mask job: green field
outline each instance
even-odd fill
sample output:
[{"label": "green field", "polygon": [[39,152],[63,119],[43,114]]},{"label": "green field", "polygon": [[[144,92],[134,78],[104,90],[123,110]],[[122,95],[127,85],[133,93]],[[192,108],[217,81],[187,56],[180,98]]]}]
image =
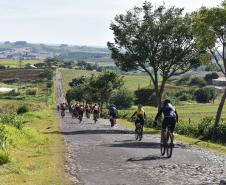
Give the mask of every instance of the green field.
[{"label": "green field", "polygon": [[[13,66],[14,68],[19,66],[19,62],[18,61],[20,60],[6,59],[0,59],[0,65],[2,65],[8,67],[8,66],[12,68]],[[31,65],[35,64],[40,63],[43,61],[35,60],[23,60],[21,64],[22,66],[22,67],[26,65],[27,64],[33,64]]]},{"label": "green field", "polygon": [[[139,86],[140,88],[150,86],[150,80],[148,76],[134,75],[124,75],[124,79],[125,83],[124,85],[128,90],[133,91],[137,90]],[[64,88],[65,92],[70,88],[68,84],[72,79],[83,75],[85,76],[89,76],[92,74],[99,74],[99,72],[88,71],[82,70],[64,69],[60,69],[61,72],[63,76]]]},{"label": "green field", "polygon": [[[180,119],[184,121],[188,122],[190,117],[191,122],[200,122],[204,117],[209,116],[215,116],[218,106],[219,98],[222,96],[219,96],[218,100],[215,101],[215,104],[209,103],[205,104],[197,103],[185,103],[181,102],[182,105],[180,105],[176,106]],[[135,91],[138,87],[138,86],[142,87],[146,87],[150,85],[150,80],[148,76],[129,75],[125,75],[124,79],[126,83],[123,85],[131,91]],[[74,78],[83,75],[87,76],[93,74],[91,73],[98,74],[97,72],[86,71],[80,70],[65,69],[61,69],[62,75],[63,76],[64,88],[65,92],[69,89],[68,82],[69,82]],[[157,108],[149,106],[145,107],[146,113],[147,111],[148,116],[152,117],[156,116]],[[175,86],[167,84],[167,90],[173,91],[177,91],[177,90],[186,88],[187,87],[179,86]],[[226,107],[224,107],[224,109],[222,113],[222,117],[225,121],[226,117]],[[135,111],[136,107],[133,107],[129,110],[124,110],[126,111],[130,111],[132,115],[133,111]]]}]

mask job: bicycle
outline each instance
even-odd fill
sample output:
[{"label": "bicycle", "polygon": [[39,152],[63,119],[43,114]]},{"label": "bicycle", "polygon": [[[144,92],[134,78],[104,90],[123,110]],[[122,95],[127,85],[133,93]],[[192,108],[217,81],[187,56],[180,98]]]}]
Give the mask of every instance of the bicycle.
[{"label": "bicycle", "polygon": [[79,114],[78,119],[79,119],[79,123],[83,122],[82,121],[83,115],[81,114]]},{"label": "bicycle", "polygon": [[98,113],[94,113],[93,116],[94,123],[96,124],[98,117]]},{"label": "bicycle", "polygon": [[61,110],[61,116],[63,119],[65,115],[65,111],[63,110]]},{"label": "bicycle", "polygon": [[112,116],[110,116],[110,120],[111,126],[112,128],[116,123],[116,119]]},{"label": "bicycle", "polygon": [[135,139],[141,141],[142,139],[142,137],[143,133],[142,135],[143,131],[143,127],[139,121],[136,125],[135,132]]},{"label": "bicycle", "polygon": [[174,145],[173,142],[173,136],[168,127],[169,126],[167,126],[164,132],[163,144],[162,142],[160,145],[160,147],[161,155],[164,156],[166,152],[166,155],[169,159],[172,155]]}]

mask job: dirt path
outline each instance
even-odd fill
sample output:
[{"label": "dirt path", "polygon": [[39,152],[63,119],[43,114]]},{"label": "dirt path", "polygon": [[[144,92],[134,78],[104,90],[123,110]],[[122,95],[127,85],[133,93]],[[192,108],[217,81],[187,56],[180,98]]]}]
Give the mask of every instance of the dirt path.
[{"label": "dirt path", "polygon": [[[223,183],[226,178],[226,156],[220,155],[197,148],[186,145],[176,144],[174,149],[172,159],[167,159],[160,156],[159,141],[159,137],[150,135],[144,135],[144,139],[140,142],[134,141],[134,132],[128,130],[117,124],[115,128],[111,128],[108,120],[100,119],[95,125],[92,119],[86,119],[85,117],[80,125],[77,119],[72,119],[70,114],[67,112],[65,117],[62,121],[62,129],[61,133],[64,137],[68,147],[68,163],[71,173],[74,178],[74,184],[97,185],[162,185],[167,184],[182,185],[186,184],[193,185],[218,185]],[[57,71],[57,89],[60,102],[65,99],[62,94],[62,84],[61,75]]]}]

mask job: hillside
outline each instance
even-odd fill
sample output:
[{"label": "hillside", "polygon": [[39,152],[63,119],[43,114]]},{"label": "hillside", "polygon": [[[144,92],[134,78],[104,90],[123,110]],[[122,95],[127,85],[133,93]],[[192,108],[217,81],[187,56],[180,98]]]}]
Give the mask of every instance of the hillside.
[{"label": "hillside", "polygon": [[66,60],[83,60],[90,61],[103,62],[101,61],[108,62],[113,62],[110,58],[110,51],[106,48],[95,47],[83,46],[73,46],[64,44],[58,45],[36,44],[27,43],[26,41],[17,41],[15,42],[8,42],[0,43],[0,58],[9,59],[19,59],[17,58],[22,57],[25,59],[37,59],[42,60],[48,57],[58,56],[58,57],[63,59]]}]

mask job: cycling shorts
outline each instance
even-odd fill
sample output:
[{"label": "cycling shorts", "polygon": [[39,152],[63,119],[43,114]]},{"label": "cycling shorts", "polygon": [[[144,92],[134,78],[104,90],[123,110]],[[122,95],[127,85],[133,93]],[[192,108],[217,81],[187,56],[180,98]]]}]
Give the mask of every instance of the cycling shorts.
[{"label": "cycling shorts", "polygon": [[175,129],[176,123],[176,118],[174,117],[165,117],[162,123],[162,129],[164,129],[165,130],[167,126],[172,134],[173,133]]}]

